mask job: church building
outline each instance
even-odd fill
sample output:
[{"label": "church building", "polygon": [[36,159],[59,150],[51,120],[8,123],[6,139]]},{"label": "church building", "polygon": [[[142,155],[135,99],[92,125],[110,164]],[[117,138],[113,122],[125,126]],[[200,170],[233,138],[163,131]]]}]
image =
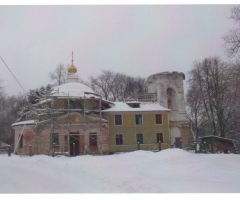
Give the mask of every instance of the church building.
[{"label": "church building", "polygon": [[15,142],[14,153],[21,155],[29,155],[42,154],[55,156],[56,155],[64,155],[73,156],[89,154],[95,154],[99,155],[120,152],[126,152],[138,150],[148,150],[155,151],[163,149],[170,148],[174,146],[179,148],[186,147],[189,139],[188,124],[184,102],[183,80],[185,79],[184,74],[179,72],[165,72],[148,76],[148,81],[150,93],[142,94],[136,94],[130,99],[123,102],[111,102],[102,98],[89,87],[79,82],[79,78],[76,73],[77,69],[74,65],[72,57],[72,64],[68,69],[68,74],[67,83],[58,86],[43,100],[39,102],[37,107],[33,109],[34,117],[30,118],[26,117],[23,121],[17,122],[12,125],[15,131]]}]

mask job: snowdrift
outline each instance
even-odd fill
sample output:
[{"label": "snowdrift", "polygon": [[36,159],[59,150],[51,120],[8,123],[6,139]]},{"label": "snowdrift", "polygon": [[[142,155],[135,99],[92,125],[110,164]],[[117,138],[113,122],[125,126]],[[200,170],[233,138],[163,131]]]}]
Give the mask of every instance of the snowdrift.
[{"label": "snowdrift", "polygon": [[93,156],[89,155],[74,157],[51,157],[43,155],[38,155],[31,157],[26,157],[14,155],[11,158],[6,155],[0,155],[0,194],[9,193],[180,193],[235,193],[240,192],[240,156],[235,154],[193,154],[180,149],[168,149],[160,152],[139,151],[102,156]]}]

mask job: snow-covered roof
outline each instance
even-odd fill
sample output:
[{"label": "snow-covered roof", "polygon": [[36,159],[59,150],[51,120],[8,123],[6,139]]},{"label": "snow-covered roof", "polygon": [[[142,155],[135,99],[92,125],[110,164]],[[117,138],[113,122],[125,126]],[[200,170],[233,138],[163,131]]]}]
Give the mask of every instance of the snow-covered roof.
[{"label": "snow-covered roof", "polygon": [[0,141],[0,148],[8,147],[9,145]]},{"label": "snow-covered roof", "polygon": [[36,121],[34,120],[26,120],[28,121],[23,121],[17,122],[12,124],[12,128],[14,126],[22,125],[26,125],[24,124],[28,125],[32,125],[36,124]]},{"label": "snow-covered roof", "polygon": [[185,80],[185,74],[181,72],[175,71],[166,71],[164,72],[158,73],[151,75],[146,79],[149,80],[158,76],[175,75],[180,75],[184,78],[182,79]]},{"label": "snow-covered roof", "polygon": [[128,111],[128,112],[135,111],[170,111],[170,109],[165,108],[158,103],[154,102],[137,102],[140,103],[140,107],[138,108],[133,108],[128,105],[126,104],[128,103],[120,102],[114,102],[114,106],[108,109],[101,111],[104,112],[112,112],[121,111],[125,112]]},{"label": "snow-covered roof", "polygon": [[85,94],[85,93],[94,93],[94,91],[89,87],[81,83],[77,82],[69,82],[71,83],[66,83],[59,86],[55,87],[51,94],[54,96],[78,97],[84,97],[84,94],[86,98],[95,97],[96,99],[97,95],[91,94]]},{"label": "snow-covered roof", "polygon": [[49,99],[42,100],[37,103],[39,104],[43,104],[44,103],[53,101],[53,99],[47,98]]},{"label": "snow-covered roof", "polygon": [[200,137],[200,139],[204,139],[215,138],[221,140],[235,141],[236,141],[236,140],[228,138],[218,136],[212,135],[208,135],[210,136],[206,136]]},{"label": "snow-covered roof", "polygon": [[104,124],[104,122],[107,123],[108,123],[108,120],[101,118],[92,116],[88,116],[88,118],[89,118],[96,121],[100,121],[100,119],[102,123],[103,122]]},{"label": "snow-covered roof", "polygon": [[[51,93],[51,96],[64,99],[67,98],[73,99],[84,98],[84,97],[88,99],[91,98],[95,98],[99,99],[101,97],[93,91],[90,87],[78,81],[80,80],[77,74],[75,74],[77,70],[75,66],[73,64],[73,59],[72,61],[72,65],[69,69],[72,67],[75,69],[73,71],[69,70],[68,71],[67,83],[57,86],[54,89]],[[106,101],[108,100],[103,99],[102,100],[106,103],[113,103],[111,102]]]}]

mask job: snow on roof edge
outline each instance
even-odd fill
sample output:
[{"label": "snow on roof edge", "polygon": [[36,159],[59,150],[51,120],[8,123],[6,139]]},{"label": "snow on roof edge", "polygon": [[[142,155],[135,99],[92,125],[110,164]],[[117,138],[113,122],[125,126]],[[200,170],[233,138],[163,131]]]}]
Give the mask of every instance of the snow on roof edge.
[{"label": "snow on roof edge", "polygon": [[167,111],[167,112],[171,111],[171,110],[164,107],[157,103],[149,102],[139,102],[140,104],[140,108],[134,108],[130,107],[127,103],[123,102],[113,102],[114,104],[114,106],[108,109],[101,111],[104,112],[129,112],[140,111],[144,112],[151,111]]},{"label": "snow on roof edge", "polygon": [[28,121],[23,121],[17,122],[12,124],[12,127],[22,125],[35,125],[36,124],[35,120],[26,120]]}]

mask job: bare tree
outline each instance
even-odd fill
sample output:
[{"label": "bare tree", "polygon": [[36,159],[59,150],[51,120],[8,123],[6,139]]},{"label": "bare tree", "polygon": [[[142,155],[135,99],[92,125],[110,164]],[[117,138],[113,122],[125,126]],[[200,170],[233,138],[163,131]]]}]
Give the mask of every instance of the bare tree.
[{"label": "bare tree", "polygon": [[136,77],[134,80],[135,84],[133,85],[135,85],[135,89],[134,93],[147,93],[148,91],[148,87],[147,80],[144,78],[140,77]]},{"label": "bare tree", "polygon": [[117,73],[110,70],[102,70],[102,74],[96,77],[91,76],[90,79],[90,84],[86,85],[91,85],[92,89],[97,93],[103,96],[104,98],[108,100],[115,101],[119,100],[122,101],[129,98],[134,94],[139,93],[144,93],[148,91],[147,82],[145,78],[138,77],[136,78],[126,75],[122,73]]},{"label": "bare tree", "polygon": [[187,118],[189,119],[191,132],[195,140],[198,140],[199,133],[199,129],[206,123],[208,122],[205,109],[202,100],[201,102],[201,97],[199,91],[198,85],[196,83],[194,86],[193,84],[189,90],[188,89],[187,96],[187,100],[186,98],[187,106]]},{"label": "bare tree", "polygon": [[133,92],[135,87],[134,86],[134,79],[133,77],[122,74],[121,74],[120,78],[121,78],[118,83],[119,84],[117,89],[119,90],[119,95],[118,100],[121,100],[122,101],[131,97],[131,95],[135,92]]},{"label": "bare tree", "polygon": [[21,114],[22,108],[26,106],[28,103],[26,99],[26,96],[22,94],[17,95],[19,96],[12,96],[0,95],[0,140],[1,140],[8,144],[13,144],[13,136],[14,132],[12,127],[11,125],[15,122],[16,122],[19,117]]},{"label": "bare tree", "polygon": [[110,95],[111,88],[113,85],[114,76],[114,72],[113,72],[109,70],[102,70],[102,74],[96,77],[91,76],[90,79],[91,85],[93,90],[98,93],[98,94],[102,96],[107,100],[109,101],[111,93]]},{"label": "bare tree", "polygon": [[[204,111],[202,114],[206,115],[209,123],[211,123],[212,131],[207,133],[224,137],[233,130],[230,125],[233,121],[232,116],[235,112],[238,98],[237,92],[239,92],[239,87],[236,81],[236,77],[235,73],[237,69],[233,70],[233,65],[226,63],[215,57],[212,58],[207,58],[200,62],[195,61],[193,65],[193,69],[189,73],[189,80],[190,90],[187,96],[190,98],[194,89],[194,93],[197,92],[197,99],[193,101],[199,102],[200,106],[204,106]],[[192,110],[194,110],[195,103],[192,105]],[[189,102],[191,102],[189,98]]]},{"label": "bare tree", "polygon": [[239,138],[240,128],[240,82],[240,64],[236,62],[237,63],[232,64],[230,69],[229,70],[229,74],[230,74],[228,78],[229,83],[231,86],[227,92],[228,100],[228,105],[226,106],[226,110],[229,123],[228,124],[228,132],[225,134],[232,137],[236,139]]},{"label": "bare tree", "polygon": [[229,30],[228,34],[227,34],[223,37],[224,43],[225,41],[225,46],[228,56],[231,57],[239,54],[240,44],[240,6],[235,6],[231,11],[231,15],[230,19],[232,19],[237,25],[237,27],[232,28],[234,29]]},{"label": "bare tree", "polygon": [[4,87],[2,86],[3,80],[0,79],[0,93],[1,95],[4,91],[3,92]]},{"label": "bare tree", "polygon": [[57,85],[60,85],[64,83],[66,83],[67,77],[67,70],[64,66],[63,64],[59,64],[55,70],[54,71],[49,73],[49,76],[51,81],[55,81],[56,86]]}]

